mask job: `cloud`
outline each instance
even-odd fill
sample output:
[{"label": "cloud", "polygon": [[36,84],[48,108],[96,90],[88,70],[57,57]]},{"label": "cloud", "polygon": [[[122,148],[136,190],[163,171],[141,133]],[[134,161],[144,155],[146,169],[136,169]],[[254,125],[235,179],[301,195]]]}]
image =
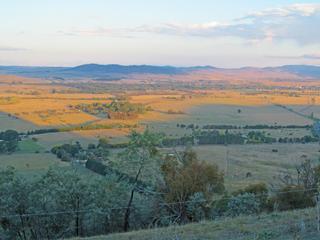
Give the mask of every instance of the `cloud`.
[{"label": "cloud", "polygon": [[301,45],[320,44],[320,31],[318,30],[320,21],[320,4],[294,4],[287,6],[267,9],[248,14],[240,18],[225,22],[212,21],[203,23],[184,24],[175,22],[152,25],[147,24],[135,27],[125,28],[117,28],[101,27],[90,29],[75,29],[59,31],[58,34],[69,36],[96,36],[113,37],[130,38],[137,37],[137,35],[147,33],[191,37],[215,38],[226,37],[234,37],[242,39],[250,43],[258,43],[264,41],[275,41],[292,40]]},{"label": "cloud", "polygon": [[266,18],[273,17],[280,17],[301,16],[311,16],[320,11],[320,4],[293,4],[288,6],[275,8],[271,8],[260,11],[255,12],[244,17],[241,19],[250,18],[255,18],[268,17]]},{"label": "cloud", "polygon": [[301,56],[306,59],[311,59],[316,60],[320,59],[320,54],[308,54]]},{"label": "cloud", "polygon": [[61,30],[57,32],[59,34],[57,35],[70,36],[83,36],[87,37],[94,36],[116,37],[126,38],[130,38],[134,37],[130,35],[130,33],[131,31],[126,30],[128,29],[124,29],[118,28],[120,29],[112,28],[99,27],[95,28],[90,28],[82,29],[76,28],[65,30]]},{"label": "cloud", "polygon": [[320,31],[318,30],[320,21],[320,4],[295,4],[284,7],[267,9],[249,14],[241,18],[225,23],[215,22],[215,21],[206,23],[194,24],[167,23],[156,26],[145,25],[130,30],[132,31],[139,32],[145,32],[172,35],[193,36],[210,38],[221,37],[238,37],[253,42],[262,41],[293,40],[300,44],[318,44],[320,41]]},{"label": "cloud", "polygon": [[310,60],[320,60],[320,54],[303,54],[305,55],[293,56],[266,56],[270,58],[287,59],[293,59]]},{"label": "cloud", "polygon": [[0,46],[0,51],[4,52],[5,51],[24,51],[28,49],[22,48],[9,47],[5,46]]}]

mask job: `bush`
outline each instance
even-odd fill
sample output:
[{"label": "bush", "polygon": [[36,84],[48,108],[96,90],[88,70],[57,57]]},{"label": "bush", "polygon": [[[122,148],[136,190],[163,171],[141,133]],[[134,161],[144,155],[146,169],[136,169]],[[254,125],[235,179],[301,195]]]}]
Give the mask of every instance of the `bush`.
[{"label": "bush", "polygon": [[251,193],[245,193],[233,197],[229,200],[228,205],[228,209],[226,213],[227,215],[232,216],[246,215],[259,213],[261,209],[261,204],[259,198],[256,197],[255,194]]},{"label": "bush", "polygon": [[228,204],[230,197],[226,192],[221,198],[217,200],[212,203],[212,217],[219,217],[224,215],[228,210]]},{"label": "bush", "polygon": [[254,194],[257,199],[259,199],[261,209],[263,209],[267,208],[268,191],[267,186],[265,183],[257,183],[255,184],[251,184],[241,190],[239,190],[233,193],[233,196],[241,195],[247,193]]},{"label": "bush", "polygon": [[197,192],[189,198],[187,206],[187,213],[191,220],[194,221],[199,221],[204,219],[205,217],[205,212],[206,214],[205,208],[206,202],[207,202],[203,193],[201,192]]},{"label": "bush", "polygon": [[279,210],[288,210],[304,208],[314,206],[315,204],[315,200],[314,200],[312,195],[310,192],[306,191],[304,187],[299,185],[288,185],[284,187],[276,194],[276,200],[275,198],[276,203],[278,206]]},{"label": "bush", "polygon": [[255,184],[251,184],[246,187],[242,190],[237,191],[233,194],[236,195],[247,193],[251,193],[257,195],[267,194],[268,192],[268,191],[267,187],[265,183],[259,183]]}]

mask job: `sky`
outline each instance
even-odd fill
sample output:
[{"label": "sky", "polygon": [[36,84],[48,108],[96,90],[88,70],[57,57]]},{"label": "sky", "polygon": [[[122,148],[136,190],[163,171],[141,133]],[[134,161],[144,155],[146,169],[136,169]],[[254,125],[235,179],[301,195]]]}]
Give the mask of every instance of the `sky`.
[{"label": "sky", "polygon": [[320,0],[312,1],[266,0],[148,0],[4,0],[0,2],[0,65],[49,66],[72,66],[88,63],[111,64],[140,64],[190,66],[209,65],[228,68],[250,66],[272,66],[290,64],[307,64],[320,65]]}]

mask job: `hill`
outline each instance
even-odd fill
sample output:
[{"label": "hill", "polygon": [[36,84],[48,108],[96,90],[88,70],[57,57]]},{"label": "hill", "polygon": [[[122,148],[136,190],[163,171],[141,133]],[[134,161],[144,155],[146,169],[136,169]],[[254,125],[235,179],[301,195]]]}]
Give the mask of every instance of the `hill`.
[{"label": "hill", "polygon": [[296,74],[302,76],[306,76],[310,77],[319,78],[320,74],[320,68],[319,66],[305,65],[283,65],[285,66],[270,68],[265,68],[265,70],[270,70],[277,71],[288,72],[294,74]]},{"label": "hill", "polygon": [[[319,233],[317,232],[316,219],[316,209],[309,209],[299,210],[269,214],[265,214],[258,216],[242,216],[231,219],[229,218],[222,220],[204,222],[175,227],[162,228],[150,230],[144,230],[118,234],[112,234],[107,236],[103,236],[87,238],[85,239],[92,240],[147,240],[151,239],[156,240],[171,240],[175,239],[192,240],[198,239],[241,240],[249,239],[270,240],[308,239],[313,240],[319,239]],[[76,238],[72,240],[78,240],[81,238]]]},{"label": "hill", "polygon": [[72,67],[41,67],[7,66],[0,66],[0,74],[8,74],[24,76],[29,77],[35,77],[56,79],[71,78],[104,78],[107,80],[116,80],[122,78],[131,74],[162,74],[171,75],[184,74],[200,70],[210,70],[214,67],[206,66],[184,67],[164,66],[142,65],[127,65],[110,64],[106,65],[94,64],[85,64],[80,66]]},{"label": "hill", "polygon": [[285,81],[308,80],[313,79],[320,80],[320,66],[302,65],[288,65],[276,67],[256,68],[248,67],[235,69],[217,68],[210,66],[177,67],[171,66],[137,65],[126,65],[110,64],[106,65],[94,64],[85,64],[74,67],[35,67],[13,66],[0,66],[0,74],[8,74],[29,77],[56,79],[64,80],[65,79],[69,79],[88,78],[98,80],[106,80],[106,81],[123,79],[128,78],[134,78],[145,77],[145,75],[150,75],[150,77],[158,76],[162,76],[163,79],[174,76],[179,79],[179,77],[183,78],[192,76],[192,79],[203,78],[206,80],[213,80],[217,79],[222,80],[227,80],[231,78],[254,80],[258,79],[278,80]]}]

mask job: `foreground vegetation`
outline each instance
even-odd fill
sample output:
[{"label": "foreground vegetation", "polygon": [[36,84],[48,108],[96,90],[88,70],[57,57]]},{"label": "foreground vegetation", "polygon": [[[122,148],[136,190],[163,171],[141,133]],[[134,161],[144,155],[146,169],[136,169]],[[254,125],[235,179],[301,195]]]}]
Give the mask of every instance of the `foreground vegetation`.
[{"label": "foreground vegetation", "polygon": [[[84,239],[93,240],[171,240],[175,239],[190,240],[200,239],[239,240],[250,240],[254,239],[261,240],[283,240],[302,239],[315,240],[319,239],[320,234],[317,230],[317,222],[316,209],[312,208],[308,209],[274,213],[270,214],[262,214],[258,216],[241,216],[234,218],[228,218],[212,221],[206,221],[199,223],[189,224],[182,226],[173,226],[165,228],[160,228],[149,230],[143,230],[111,235],[86,238]],[[74,238],[78,240],[79,238]]]},{"label": "foreground vegetation", "polygon": [[[0,239],[56,239],[77,236],[81,237],[140,229],[168,226],[243,215],[255,215],[268,212],[282,211],[310,207],[317,205],[316,198],[320,181],[320,165],[315,165],[309,160],[305,160],[298,167],[295,175],[285,175],[280,179],[283,183],[280,189],[269,188],[265,183],[252,184],[235,192],[225,188],[223,172],[214,164],[210,164],[199,160],[196,153],[190,148],[170,154],[162,154],[158,148],[161,141],[161,135],[146,131],[142,133],[132,132],[129,137],[129,143],[118,155],[117,162],[108,162],[109,148],[108,142],[102,139],[97,146],[91,145],[85,150],[78,144],[63,145],[52,150],[63,159],[82,156],[86,154],[92,158],[86,162],[88,168],[100,174],[89,179],[81,172],[74,170],[51,169],[45,173],[33,178],[25,178],[16,174],[13,168],[9,168],[0,172]],[[130,172],[126,173],[120,171],[129,165]],[[101,172],[103,164],[110,164]]]}]

